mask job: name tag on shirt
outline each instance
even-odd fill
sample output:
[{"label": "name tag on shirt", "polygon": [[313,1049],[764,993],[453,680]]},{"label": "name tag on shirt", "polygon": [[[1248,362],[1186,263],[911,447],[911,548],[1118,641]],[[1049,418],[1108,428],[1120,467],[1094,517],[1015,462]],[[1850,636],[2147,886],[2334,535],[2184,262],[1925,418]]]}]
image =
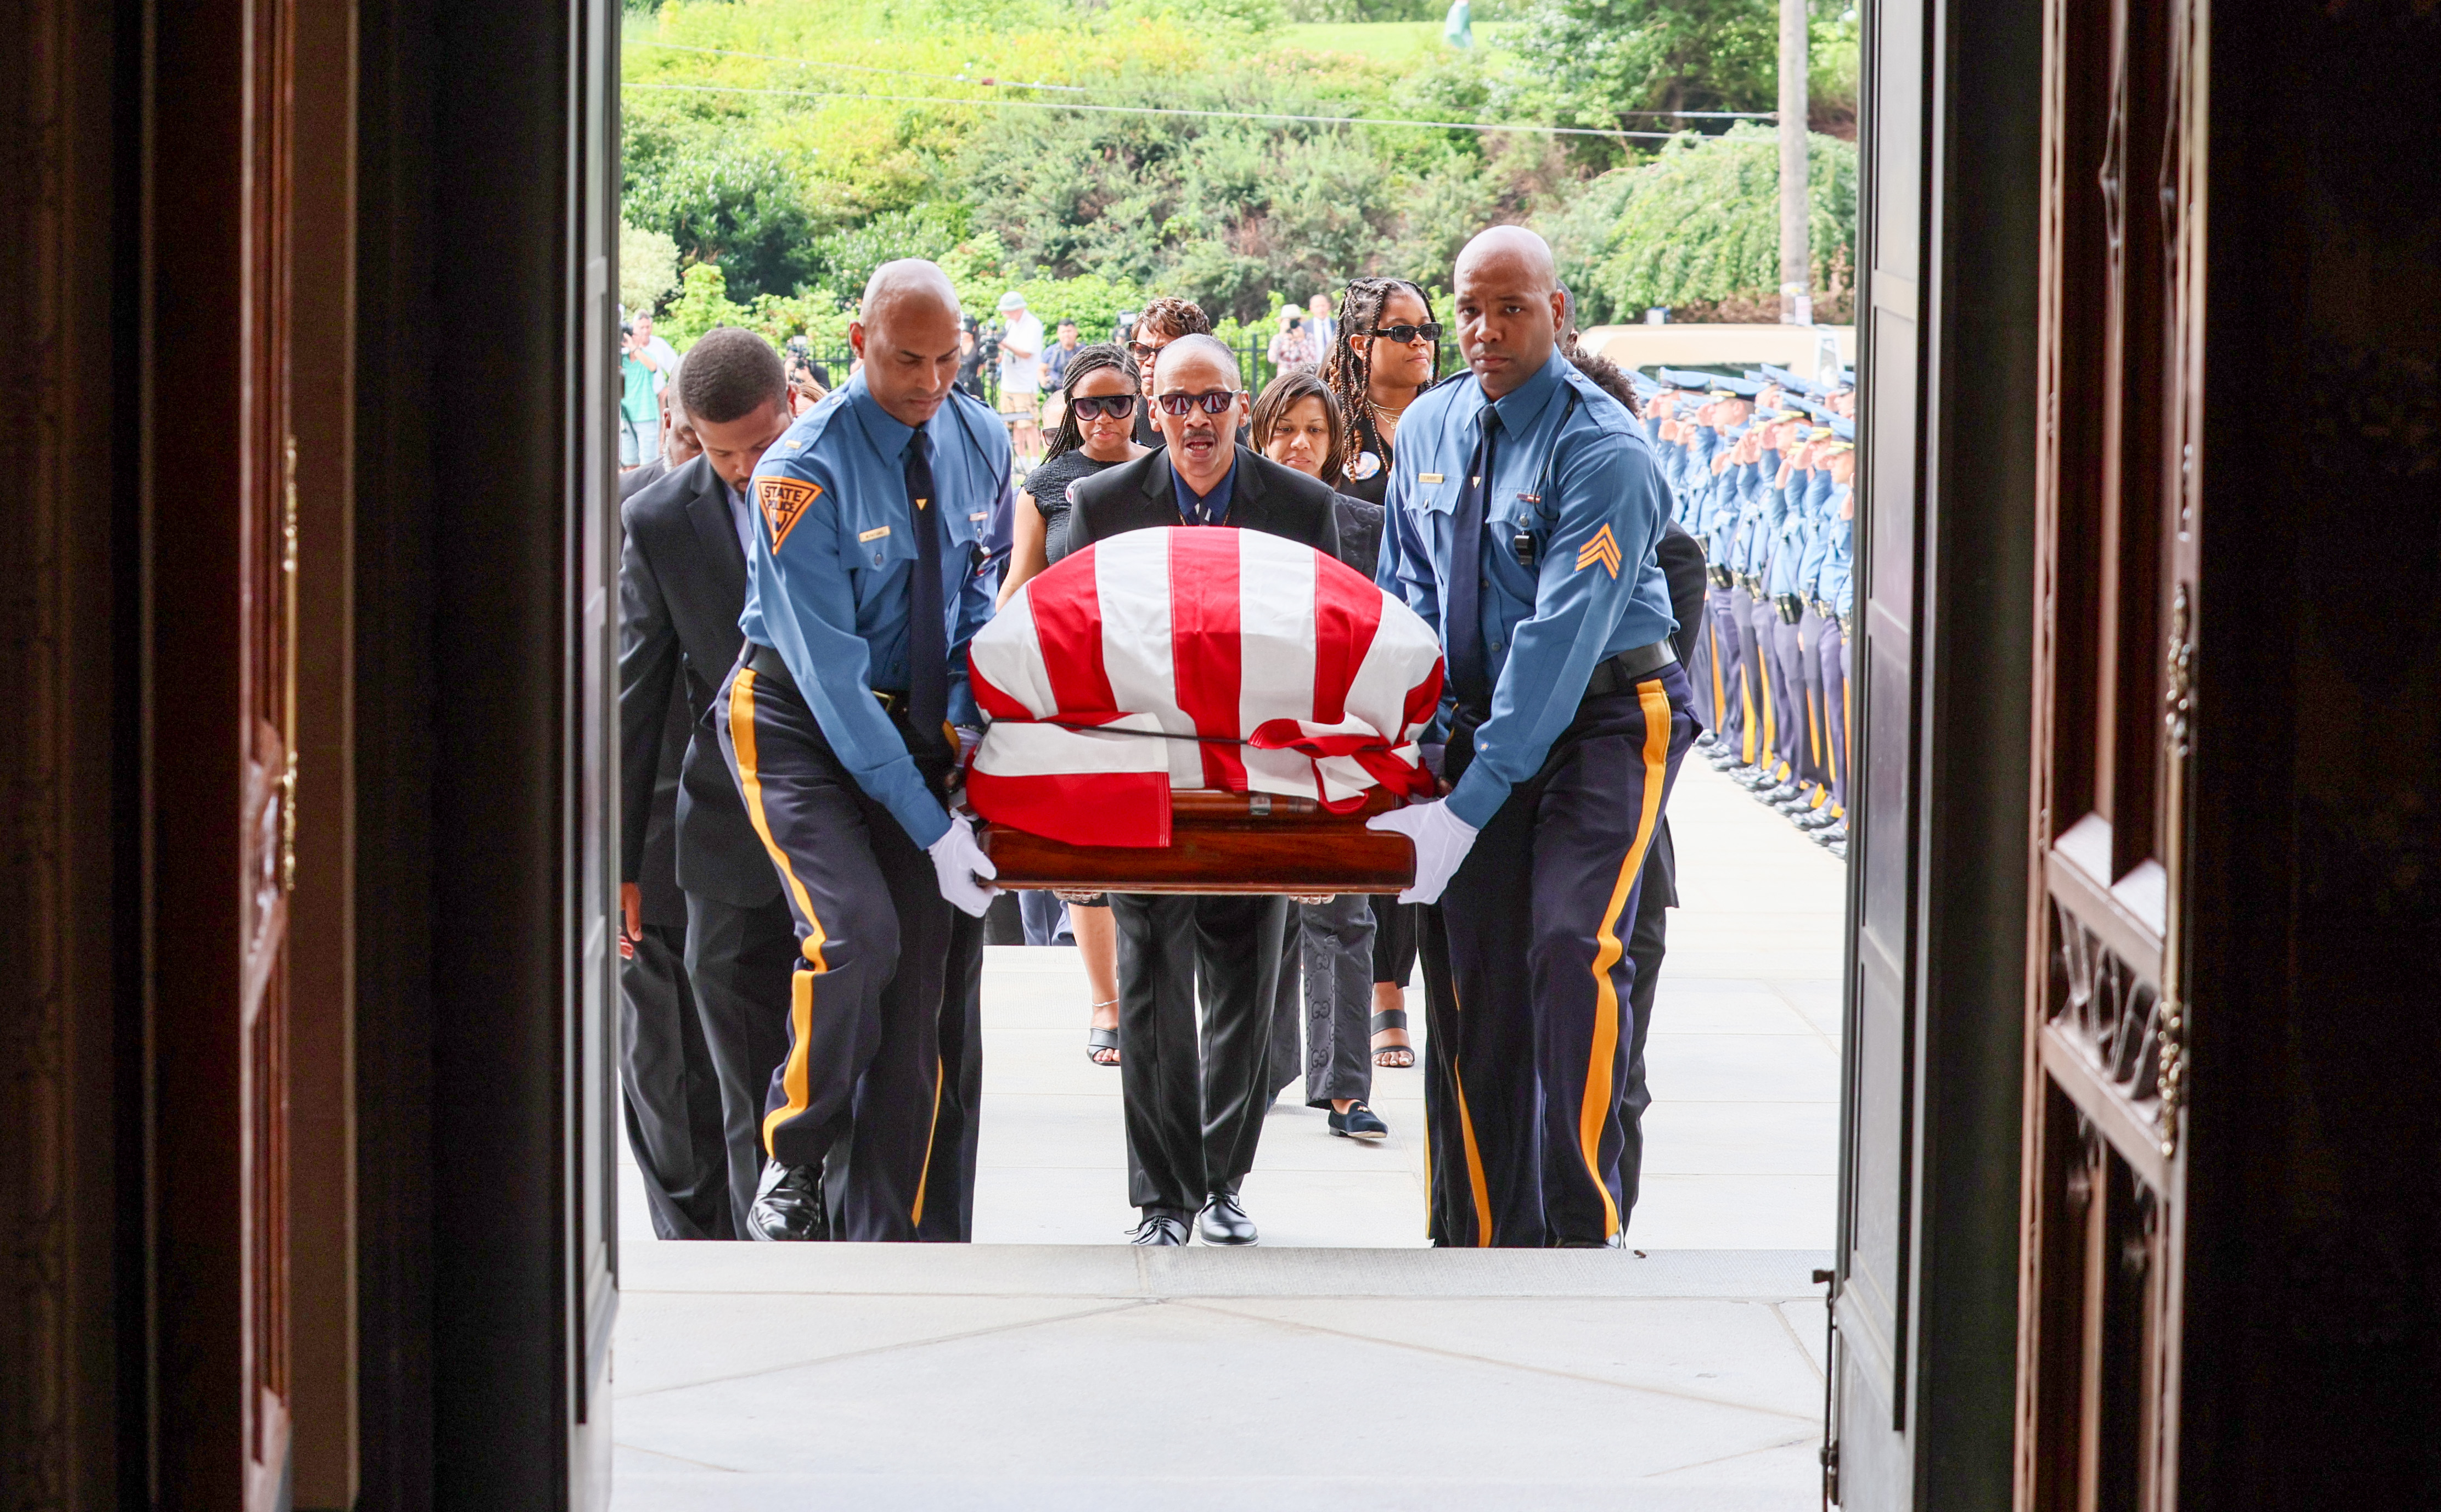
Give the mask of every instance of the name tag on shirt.
[{"label": "name tag on shirt", "polygon": [[891,527],[887,525],[882,526],[860,533],[859,539],[860,544],[888,536],[891,532]]},{"label": "name tag on shirt", "polygon": [[981,522],[988,519],[988,512],[978,512],[970,513],[968,517],[971,522]]},{"label": "name tag on shirt", "polygon": [[1437,473],[1419,474],[1419,481],[1422,483],[1435,484],[1442,483],[1445,479],[1444,475]]}]

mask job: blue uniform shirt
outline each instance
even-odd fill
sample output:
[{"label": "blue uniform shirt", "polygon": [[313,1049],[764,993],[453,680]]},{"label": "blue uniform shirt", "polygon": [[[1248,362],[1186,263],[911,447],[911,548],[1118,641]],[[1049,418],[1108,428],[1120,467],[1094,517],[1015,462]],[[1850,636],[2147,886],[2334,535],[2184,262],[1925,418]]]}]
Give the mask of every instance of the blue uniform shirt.
[{"label": "blue uniform shirt", "polygon": [[[1486,491],[1480,599],[1482,639],[1493,688],[1489,716],[1475,732],[1475,757],[1448,800],[1451,814],[1477,829],[1542,763],[1550,745],[1572,719],[1596,665],[1613,655],[1664,639],[1675,629],[1666,582],[1654,553],[1673,502],[1644,431],[1619,405],[1555,351],[1544,368],[1494,404],[1474,380],[1449,383],[1425,391],[1403,417],[1388,490],[1378,581],[1441,632],[1456,503],[1480,436],[1484,409],[1496,407],[1502,428]],[[1537,555],[1531,568],[1521,564],[1513,539],[1522,531],[1533,532]]]},{"label": "blue uniform shirt", "polygon": [[[785,661],[832,747],[864,792],[887,808],[915,843],[928,846],[948,830],[949,817],[917,770],[899,731],[873,693],[909,687],[908,647],[915,541],[905,478],[905,448],[915,432],[880,408],[859,375],[793,423],[756,466],[753,487],[764,528],[755,532],[741,629],[748,640],[773,647]],[[1001,420],[978,402],[956,390],[922,429],[931,440],[931,468],[947,537],[939,551],[950,667],[949,715],[954,724],[978,721],[966,666],[966,644],[991,614],[995,576],[978,563],[977,540],[984,536],[1009,474],[1010,447]]]}]

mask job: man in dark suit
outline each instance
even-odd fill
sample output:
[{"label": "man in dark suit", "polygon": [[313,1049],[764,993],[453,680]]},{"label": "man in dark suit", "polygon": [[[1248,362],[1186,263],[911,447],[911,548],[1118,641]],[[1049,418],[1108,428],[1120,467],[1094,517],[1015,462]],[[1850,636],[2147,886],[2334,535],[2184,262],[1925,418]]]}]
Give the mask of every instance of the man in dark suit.
[{"label": "man in dark suit", "polygon": [[[668,703],[639,873],[640,917],[621,941],[624,1109],[628,1144],[638,1163],[655,1233],[664,1241],[735,1237],[719,1086],[684,966],[686,904],[677,881],[676,838],[678,779],[693,723],[682,690],[673,689]],[[674,376],[660,397],[669,421],[659,458],[620,477],[622,503],[701,453],[678,404]]]},{"label": "man in dark suit", "polygon": [[[1208,1244],[1252,1244],[1258,1237],[1237,1195],[1255,1156],[1267,1100],[1269,1023],[1283,947],[1288,900],[1278,896],[1110,894],[1118,938],[1121,1066],[1132,1201],[1142,1211],[1137,1244],[1184,1245],[1191,1218]],[[1073,485],[1069,528],[1072,549],[1132,530],[1187,525],[1259,530],[1337,554],[1334,495],[1327,485],[1234,443],[1249,406],[1235,359],[1224,343],[1200,333],[1170,340],[1159,354],[1150,389],[1165,447]],[[1200,1053],[1196,1022],[1198,977],[1204,1009]]]},{"label": "man in dark suit", "polygon": [[743,646],[738,624],[747,588],[745,540],[755,519],[742,491],[757,460],[791,422],[778,352],[752,333],[732,329],[709,333],[688,351],[679,376],[680,403],[705,453],[632,498],[622,508],[627,537],[622,567],[622,692],[623,905],[630,936],[646,933],[642,881],[653,789],[663,768],[662,726],[673,696],[683,696],[690,717],[676,801],[675,877],[685,897],[685,967],[719,1086],[732,1222],[737,1234],[748,1234],[762,1162],[760,1125],[773,1073],[784,1056],[797,940],[776,871],[749,819],[706,712]]}]

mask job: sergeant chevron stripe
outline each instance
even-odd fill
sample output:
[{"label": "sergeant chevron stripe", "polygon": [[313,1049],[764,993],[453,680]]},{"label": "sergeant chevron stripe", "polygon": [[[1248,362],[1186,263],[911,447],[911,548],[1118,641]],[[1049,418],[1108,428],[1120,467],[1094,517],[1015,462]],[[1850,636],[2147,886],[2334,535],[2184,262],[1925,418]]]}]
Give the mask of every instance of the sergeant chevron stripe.
[{"label": "sergeant chevron stripe", "polygon": [[1602,565],[1615,581],[1618,575],[1622,561],[1621,553],[1610,527],[1605,523],[1581,549],[1576,560],[1576,568],[1581,569],[1597,563]]}]

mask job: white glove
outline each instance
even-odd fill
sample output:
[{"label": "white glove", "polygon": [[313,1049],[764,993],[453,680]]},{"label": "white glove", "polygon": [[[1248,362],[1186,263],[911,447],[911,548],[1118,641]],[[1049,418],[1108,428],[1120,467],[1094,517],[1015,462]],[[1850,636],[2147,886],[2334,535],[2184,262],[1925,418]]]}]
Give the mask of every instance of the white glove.
[{"label": "white glove", "polygon": [[1367,829],[1403,834],[1413,842],[1416,857],[1415,884],[1398,895],[1399,903],[1437,904],[1450,879],[1466,857],[1479,832],[1450,812],[1444,799],[1379,814],[1367,822]]},{"label": "white glove", "polygon": [[976,838],[970,824],[955,813],[951,815],[949,829],[927,849],[935,868],[940,895],[972,917],[984,917],[998,889],[982,880],[997,876],[996,868]]}]

